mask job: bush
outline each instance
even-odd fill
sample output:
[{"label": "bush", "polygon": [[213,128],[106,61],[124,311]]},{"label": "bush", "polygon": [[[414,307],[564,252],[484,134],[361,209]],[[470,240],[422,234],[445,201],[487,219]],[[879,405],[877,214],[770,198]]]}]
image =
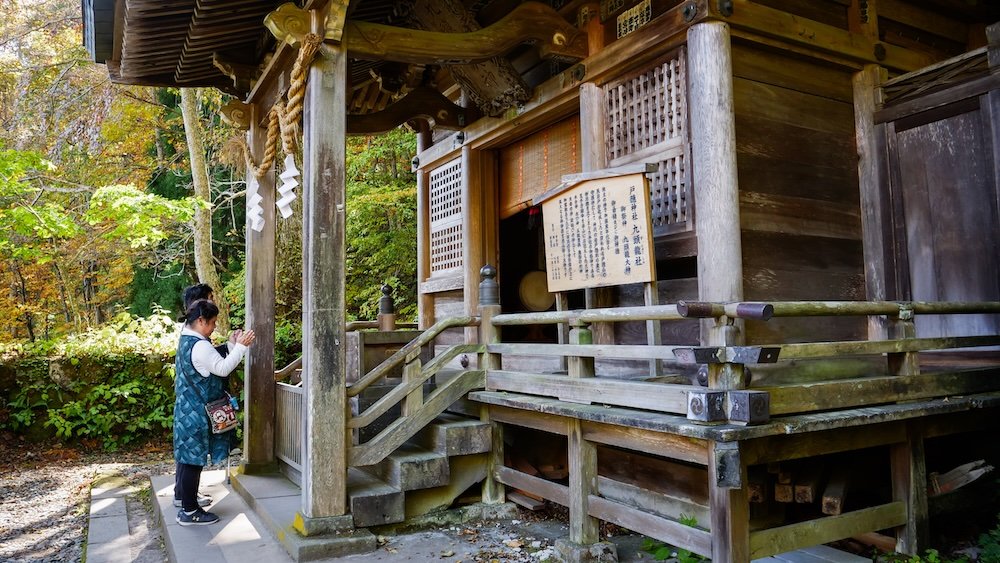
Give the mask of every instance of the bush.
[{"label": "bush", "polygon": [[120,315],[106,326],[56,341],[7,345],[0,349],[0,360],[13,375],[0,391],[6,407],[0,412],[0,427],[35,439],[53,436],[63,441],[84,439],[99,440],[103,447],[109,450],[169,431],[172,426],[173,384],[173,357],[181,326],[159,311],[146,319]]}]

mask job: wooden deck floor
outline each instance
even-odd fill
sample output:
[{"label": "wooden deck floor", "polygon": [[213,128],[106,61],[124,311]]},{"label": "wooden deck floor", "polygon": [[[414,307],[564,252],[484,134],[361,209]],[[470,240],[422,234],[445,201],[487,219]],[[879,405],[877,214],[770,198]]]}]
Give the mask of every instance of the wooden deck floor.
[{"label": "wooden deck floor", "polygon": [[754,560],[753,563],[862,563],[870,562],[870,559],[835,549],[825,545],[821,545],[781,554],[770,557]]}]

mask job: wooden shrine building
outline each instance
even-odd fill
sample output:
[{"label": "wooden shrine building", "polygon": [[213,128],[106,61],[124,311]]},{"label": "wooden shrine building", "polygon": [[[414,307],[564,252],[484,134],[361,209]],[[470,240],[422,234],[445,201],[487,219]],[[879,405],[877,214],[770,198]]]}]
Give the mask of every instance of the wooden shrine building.
[{"label": "wooden shrine building", "polygon": [[[1000,403],[1000,38],[1000,6],[988,0],[393,0],[305,0],[297,5],[265,0],[83,0],[86,44],[117,83],[175,87],[214,87],[234,96],[226,116],[248,130],[247,323],[259,334],[246,365],[245,475],[281,471],[301,488],[301,505],[291,525],[300,538],[349,538],[358,550],[375,546],[369,527],[414,519],[447,506],[480,482],[483,512],[512,498],[569,506],[570,531],[558,550],[566,560],[616,560],[597,533],[600,519],[719,561],[741,562],[860,535],[910,554],[926,549],[933,515],[974,500],[996,500],[995,487],[974,483],[960,500],[954,465],[967,462],[963,476],[1000,462],[995,440]],[[419,330],[396,330],[391,322],[344,324],[345,137],[387,131],[405,123],[417,132]],[[273,356],[275,225],[291,199],[275,180],[301,146],[303,234],[303,352],[300,386],[276,380]],[[300,560],[319,555],[285,543]]]}]

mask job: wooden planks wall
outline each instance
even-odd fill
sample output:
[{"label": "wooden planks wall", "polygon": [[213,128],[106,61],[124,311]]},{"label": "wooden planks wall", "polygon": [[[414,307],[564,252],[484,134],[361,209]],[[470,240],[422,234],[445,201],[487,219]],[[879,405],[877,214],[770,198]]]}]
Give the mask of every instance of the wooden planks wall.
[{"label": "wooden planks wall", "polygon": [[[743,246],[744,300],[865,300],[865,292],[851,74],[787,55],[763,50],[741,42],[733,42],[733,62],[737,157],[740,191],[741,234]],[[864,319],[831,319],[820,322],[808,319],[774,319],[766,323],[747,323],[747,343],[767,343],[864,338],[866,334]]]}]

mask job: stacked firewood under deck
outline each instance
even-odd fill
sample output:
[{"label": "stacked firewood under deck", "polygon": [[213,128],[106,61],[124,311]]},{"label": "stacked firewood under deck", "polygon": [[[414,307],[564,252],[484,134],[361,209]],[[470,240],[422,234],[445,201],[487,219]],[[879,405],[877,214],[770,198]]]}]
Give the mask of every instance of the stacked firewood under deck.
[{"label": "stacked firewood under deck", "polygon": [[[944,474],[961,463],[985,458],[995,464],[996,452],[976,434],[995,427],[996,408],[1000,405],[1000,359],[989,348],[1000,344],[1000,335],[916,338],[915,317],[928,314],[964,315],[1000,312],[1000,303],[785,302],[725,304],[702,303],[525,314],[499,314],[497,305],[481,305],[481,342],[487,343],[480,365],[486,367],[486,390],[472,393],[510,445],[506,454],[495,438],[491,476],[519,498],[543,499],[570,507],[569,550],[599,542],[597,520],[604,520],[719,561],[746,561],[851,537],[909,553],[926,547],[929,516],[939,505],[928,496],[928,469]],[[591,345],[590,323],[706,318],[715,331],[732,331],[746,320],[764,321],[772,317],[814,317],[816,322],[835,316],[870,316],[890,319],[897,337],[889,340],[715,347]],[[570,344],[505,344],[499,336],[504,326],[563,322],[571,327]],[[605,378],[594,372],[595,359],[660,360],[664,370],[654,377],[634,379]],[[569,372],[555,375],[498,370],[505,357],[565,357]],[[667,372],[689,372],[692,365],[708,371],[707,388]],[[816,372],[819,364],[827,366],[822,378],[795,382],[795,373]],[[857,374],[857,365],[873,366],[871,372]],[[971,486],[974,495],[993,494]]]}]

